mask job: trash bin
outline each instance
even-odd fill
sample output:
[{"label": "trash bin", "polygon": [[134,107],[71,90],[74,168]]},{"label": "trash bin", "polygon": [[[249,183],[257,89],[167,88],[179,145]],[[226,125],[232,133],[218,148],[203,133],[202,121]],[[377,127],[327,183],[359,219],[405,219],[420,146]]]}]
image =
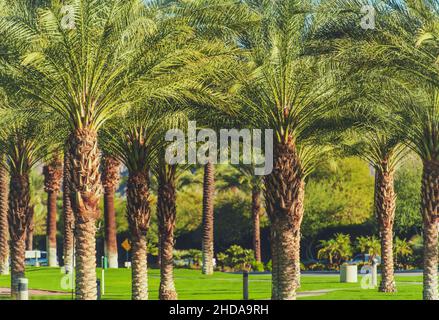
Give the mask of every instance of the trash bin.
[{"label": "trash bin", "polygon": [[340,282],[343,283],[357,283],[358,281],[358,269],[357,265],[353,265],[345,264],[340,267]]}]

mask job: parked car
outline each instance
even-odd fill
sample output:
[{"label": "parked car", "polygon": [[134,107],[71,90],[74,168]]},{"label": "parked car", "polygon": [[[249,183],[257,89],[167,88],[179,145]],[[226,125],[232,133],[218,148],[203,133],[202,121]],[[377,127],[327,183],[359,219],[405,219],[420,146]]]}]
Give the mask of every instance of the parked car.
[{"label": "parked car", "polygon": [[34,250],[32,251],[26,251],[25,256],[25,265],[30,266],[36,266],[38,260],[39,266],[48,266],[48,259],[47,252],[43,251]]},{"label": "parked car", "polygon": [[[347,262],[350,264],[356,264],[365,263],[369,263],[372,261],[372,257],[368,254],[359,254],[355,256],[349,261]],[[375,256],[374,259],[377,264],[381,264],[381,257],[379,256]]]}]

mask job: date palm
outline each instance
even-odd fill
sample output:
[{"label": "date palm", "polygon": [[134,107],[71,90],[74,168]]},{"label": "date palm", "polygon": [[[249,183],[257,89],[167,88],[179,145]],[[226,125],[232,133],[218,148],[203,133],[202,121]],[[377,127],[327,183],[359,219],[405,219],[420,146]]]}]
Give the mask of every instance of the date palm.
[{"label": "date palm", "polygon": [[262,213],[262,200],[263,182],[261,176],[256,176],[255,173],[254,166],[250,165],[239,164],[235,166],[239,173],[233,177],[234,181],[228,182],[233,186],[238,187],[245,192],[251,193],[251,214],[253,229],[253,250],[255,255],[255,259],[257,262],[261,262],[261,250],[260,227],[260,220]]},{"label": "date palm", "polygon": [[[248,48],[250,65],[254,69],[243,81],[244,107],[241,118],[246,119],[248,124],[260,129],[273,129],[273,171],[264,177],[266,210],[271,224],[271,248],[273,268],[272,275],[272,300],[295,299],[296,295],[298,268],[297,264],[291,262],[296,260],[303,212],[303,205],[305,193],[305,179],[313,169],[316,163],[329,148],[322,146],[334,137],[330,132],[335,127],[337,106],[343,106],[343,99],[339,92],[336,100],[335,79],[337,74],[325,72],[318,58],[307,55],[307,40],[312,37],[313,29],[312,19],[313,9],[309,1],[248,1],[261,15],[263,20],[259,27],[254,30],[250,30],[242,42]],[[340,122],[340,128],[349,124]]]},{"label": "date palm", "polygon": [[157,146],[157,133],[161,132],[162,118],[156,110],[147,109],[143,112],[133,111],[124,118],[116,120],[114,124],[109,124],[102,134],[102,146],[118,160],[125,165],[128,170],[127,195],[127,215],[130,231],[132,250],[132,300],[148,300],[147,267],[147,237],[151,216],[150,170],[153,162],[156,158]]},{"label": "date palm", "polygon": [[[72,3],[74,14],[70,24],[63,23],[62,2],[53,0],[47,6],[27,11],[38,12],[31,23],[23,23],[29,18],[20,9],[12,10],[10,16],[1,21],[0,27],[3,37],[11,43],[13,38],[23,59],[8,61],[9,71],[23,90],[31,94],[66,120],[70,129],[68,145],[70,185],[70,199],[75,218],[76,269],[77,299],[96,299],[95,246],[96,220],[99,216],[98,204],[101,195],[100,154],[97,142],[97,133],[104,123],[136,99],[169,96],[169,92],[179,92],[178,82],[169,81],[169,87],[158,86],[160,78],[172,79],[176,70],[189,61],[188,51],[176,51],[179,45],[192,38],[191,29],[174,23],[175,16],[162,14],[155,3],[145,3],[140,0],[79,0]],[[20,0],[16,7],[20,7]]]},{"label": "date palm", "polygon": [[[395,96],[391,99],[386,97],[381,98],[392,103],[395,107],[393,124],[410,148],[421,158],[423,165],[421,214],[423,218],[424,236],[424,281],[423,296],[425,300],[439,300],[437,276],[438,262],[438,204],[435,196],[439,191],[439,154],[437,148],[439,144],[439,117],[437,100],[439,89],[439,73],[437,67],[437,60],[439,53],[437,26],[439,22],[439,9],[433,1],[420,0],[418,1],[390,1],[376,6],[377,14],[382,18],[377,20],[375,32],[371,33],[362,41],[354,41],[349,44],[343,39],[344,46],[339,46],[341,52],[350,56],[363,61],[362,67],[368,70],[378,71],[405,88],[403,94]],[[357,0],[349,4],[358,10],[358,6],[366,2]]]},{"label": "date palm", "polygon": [[8,218],[8,174],[6,168],[5,157],[4,155],[1,156],[0,175],[0,275],[9,275],[9,241]]},{"label": "date palm", "polygon": [[63,195],[62,199],[63,231],[63,252],[64,268],[66,273],[73,272],[74,260],[74,217],[70,198],[71,194],[70,189],[71,182],[70,169],[70,158],[68,148],[66,145],[64,148],[63,173],[62,181]]},{"label": "date palm", "polygon": [[[374,210],[377,220],[380,234],[382,258],[382,278],[379,291],[384,292],[396,292],[396,284],[394,278],[393,235],[393,227],[395,219],[396,199],[397,197],[394,186],[395,173],[409,151],[404,142],[404,138],[393,126],[394,117],[393,106],[386,97],[396,96],[405,92],[397,83],[384,79],[378,75],[371,72],[364,74],[359,72],[354,76],[349,78],[351,83],[352,90],[356,92],[364,92],[364,94],[351,102],[356,105],[354,112],[364,114],[365,118],[357,125],[353,139],[355,143],[347,147],[348,153],[366,160],[375,172],[374,203]],[[387,101],[389,105],[384,105],[382,101]],[[381,85],[376,87],[378,80]]]},{"label": "date palm", "polygon": [[114,204],[114,198],[120,177],[120,161],[109,155],[104,155],[103,160],[102,183],[104,190],[104,209],[105,231],[105,253],[108,259],[108,264],[109,268],[118,268],[117,236],[116,215]]},{"label": "date palm", "polygon": [[32,114],[26,113],[25,109],[19,109],[18,105],[25,108],[28,103],[36,103],[31,100],[23,99],[15,100],[17,97],[11,97],[7,104],[7,108],[1,110],[2,116],[2,120],[0,134],[0,144],[1,152],[6,155],[7,163],[7,169],[10,176],[9,191],[9,208],[8,217],[10,238],[11,264],[11,295],[15,299],[18,288],[18,279],[25,276],[25,265],[26,235],[33,218],[33,214],[30,203],[30,184],[29,175],[31,170],[37,163],[41,159],[49,152],[48,147],[50,144],[48,139],[45,135],[48,129],[53,131],[53,128],[46,128],[51,124],[47,121],[43,128],[41,116],[46,121],[50,119],[41,112],[40,114]]},{"label": "date palm", "polygon": [[210,161],[204,165],[203,190],[203,199],[202,222],[202,273],[208,275],[213,274],[214,270],[213,262],[214,256],[214,205],[215,183],[215,165]]},{"label": "date palm", "polygon": [[47,241],[48,263],[48,267],[58,267],[57,254],[57,244],[56,240],[57,232],[57,199],[61,186],[63,170],[62,165],[62,159],[56,154],[43,168],[44,180],[44,188],[47,195],[47,216],[46,231]]}]

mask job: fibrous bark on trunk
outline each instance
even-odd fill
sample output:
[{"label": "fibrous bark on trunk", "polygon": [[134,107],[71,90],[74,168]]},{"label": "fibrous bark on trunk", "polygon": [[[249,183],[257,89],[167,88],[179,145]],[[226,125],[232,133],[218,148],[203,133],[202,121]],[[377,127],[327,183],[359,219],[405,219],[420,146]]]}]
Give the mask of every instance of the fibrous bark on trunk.
[{"label": "fibrous bark on trunk", "polygon": [[103,161],[103,166],[102,183],[104,190],[104,209],[105,231],[105,252],[108,258],[108,264],[109,268],[118,268],[117,236],[116,215],[114,205],[114,197],[119,181],[120,162],[116,159],[108,155],[105,155]]},{"label": "fibrous bark on trunk", "polygon": [[99,204],[101,192],[101,183],[99,167],[100,165],[100,154],[97,142],[97,134],[94,130],[87,128],[82,128],[76,130],[71,137],[70,148],[71,162],[69,167],[71,178],[71,194],[70,198],[75,218],[75,229],[76,297],[79,300],[96,300],[97,296],[96,277],[96,245],[95,241],[96,229],[96,220],[100,217]]},{"label": "fibrous bark on trunk", "polygon": [[69,148],[66,148],[64,155],[63,180],[63,223],[64,221],[63,230],[63,246],[64,266],[67,272],[73,271],[74,252],[73,248],[74,244],[74,216],[71,204],[70,195],[71,197],[71,173],[70,169],[71,165],[71,160]]},{"label": "fibrous bark on trunk", "polygon": [[379,290],[381,292],[396,292],[396,284],[394,278],[393,240],[393,228],[395,215],[396,201],[396,195],[394,189],[394,171],[390,169],[386,170],[382,169],[387,167],[385,161],[384,161],[381,168],[376,168],[375,179],[375,211],[378,221],[381,238],[382,273],[382,278]]},{"label": "fibrous bark on trunk", "polygon": [[177,300],[177,294],[174,283],[173,264],[174,233],[176,218],[176,205],[175,166],[170,166],[168,171],[164,168],[159,177],[157,212],[159,226],[160,240],[160,250],[159,252],[161,265],[159,297],[160,300]]},{"label": "fibrous bark on trunk", "polygon": [[252,193],[252,208],[253,230],[253,246],[255,255],[255,259],[257,262],[261,262],[261,248],[260,229],[260,225],[261,203],[261,193],[260,188],[254,186]]},{"label": "fibrous bark on trunk", "polygon": [[294,234],[295,239],[294,258],[294,265],[296,277],[296,285],[299,289],[301,285],[301,262],[300,258],[301,254],[301,234],[300,230],[302,221],[303,220],[304,210],[305,182],[302,180],[299,185],[299,191],[297,199],[297,204],[295,207],[295,217],[297,217],[297,221],[299,230],[298,232]]},{"label": "fibrous bark on trunk", "polygon": [[0,168],[0,275],[9,275],[9,241],[8,218],[8,174],[5,165],[4,160],[4,156],[2,156],[0,161],[2,161]]},{"label": "fibrous bark on trunk", "polygon": [[[33,238],[35,226],[34,219],[32,218],[27,228],[25,239],[25,247],[26,251],[32,251],[33,249]],[[29,214],[33,217],[34,217],[34,206],[32,205],[30,205],[28,211],[29,209]]]},{"label": "fibrous bark on trunk", "polygon": [[424,279],[423,296],[424,300],[439,300],[438,289],[438,230],[439,214],[438,210],[439,200],[439,161],[424,161],[423,167],[422,190],[422,213],[424,229]]},{"label": "fibrous bark on trunk", "polygon": [[297,239],[300,235],[300,227],[303,216],[303,210],[297,209],[303,205],[303,201],[302,196],[304,185],[301,168],[295,144],[290,137],[287,141],[276,143],[274,147],[274,164],[272,173],[265,177],[265,192],[266,208],[271,224],[272,279],[272,300],[291,300],[296,298],[297,274],[295,263],[297,256]]},{"label": "fibrous bark on trunk", "polygon": [[18,288],[18,280],[25,276],[25,239],[27,230],[33,218],[32,213],[29,209],[30,197],[29,178],[29,174],[23,174],[11,173],[9,192],[9,212],[8,216],[11,250],[11,295],[14,300],[17,296]]},{"label": "fibrous bark on trunk", "polygon": [[204,172],[203,195],[203,205],[202,228],[203,235],[202,236],[202,273],[208,275],[213,274],[214,242],[214,195],[215,189],[214,170],[214,166],[210,161],[205,165]]},{"label": "fibrous bark on trunk", "polygon": [[149,181],[148,172],[130,172],[127,185],[127,216],[131,235],[132,251],[132,300],[148,300],[147,266],[147,246],[146,237],[149,227],[151,214],[150,203]]},{"label": "fibrous bark on trunk", "polygon": [[57,255],[57,244],[56,240],[57,228],[57,197],[61,187],[61,182],[63,174],[62,162],[59,156],[55,156],[50,163],[43,167],[43,173],[45,178],[44,183],[45,192],[47,193],[47,216],[46,231],[47,241],[46,245],[48,254],[48,263],[49,267],[54,267],[58,266]]}]

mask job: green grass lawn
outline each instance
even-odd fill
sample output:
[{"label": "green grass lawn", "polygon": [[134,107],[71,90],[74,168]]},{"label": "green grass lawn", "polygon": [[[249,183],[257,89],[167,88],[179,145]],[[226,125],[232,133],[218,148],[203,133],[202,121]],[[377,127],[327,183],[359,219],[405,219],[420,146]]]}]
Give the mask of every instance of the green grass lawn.
[{"label": "green grass lawn", "polygon": [[[391,299],[406,300],[422,299],[422,277],[414,276],[397,276],[398,294],[383,294],[374,289],[365,290],[360,287],[360,283],[356,284],[340,284],[338,275],[324,276],[313,276],[303,275],[302,280],[302,287],[298,292],[320,290],[336,290],[320,296],[304,297],[300,299],[319,300],[385,300]],[[199,270],[192,270],[176,269],[175,274],[175,281],[179,298],[185,300],[234,299],[238,300],[242,298],[242,275],[216,272],[213,276],[203,276]],[[66,296],[32,296],[32,299],[71,299],[70,291],[61,289],[61,282],[63,275],[59,268],[28,268],[25,275],[29,280],[29,288],[34,289],[60,291],[66,292]],[[104,299],[117,300],[130,299],[130,270],[124,269],[105,270],[105,292]],[[249,275],[250,299],[270,299],[271,275]],[[158,299],[159,270],[152,268],[149,272],[149,279],[150,299]],[[10,287],[10,276],[0,276],[0,287]],[[97,272],[99,278],[102,273],[99,268]],[[0,300],[8,298],[3,296]]]}]

